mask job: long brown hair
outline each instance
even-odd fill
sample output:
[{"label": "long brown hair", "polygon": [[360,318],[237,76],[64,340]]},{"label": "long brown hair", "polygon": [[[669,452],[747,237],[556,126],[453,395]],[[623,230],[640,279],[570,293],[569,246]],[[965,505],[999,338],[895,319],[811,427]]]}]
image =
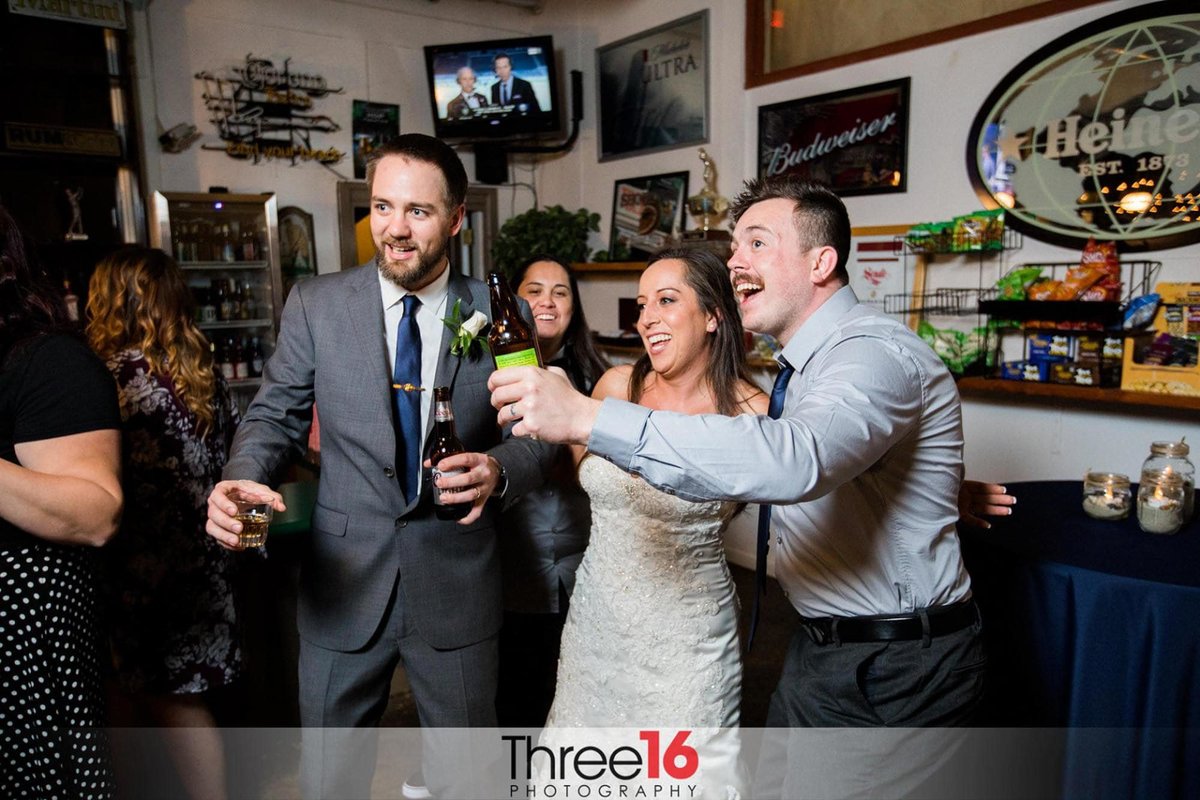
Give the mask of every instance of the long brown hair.
[{"label": "long brown hair", "polygon": [[203,437],[211,427],[214,419],[213,403],[215,380],[210,343],[194,322],[193,300],[182,272],[173,258],[159,249],[129,247],[116,251],[99,262],[89,284],[87,337],[91,346],[101,357],[108,358],[121,350],[137,348],[141,350],[155,371],[169,378],[180,398],[199,421],[196,432]]},{"label": "long brown hair", "polygon": [[[686,282],[695,292],[702,311],[716,317],[719,321],[710,341],[711,352],[705,376],[719,413],[732,417],[744,409],[746,398],[738,391],[741,385],[754,385],[746,363],[744,335],[739,311],[726,266],[717,256],[709,251],[683,248],[667,248],[656,253],[649,260],[647,266],[663,260],[679,260],[685,265],[684,276]],[[652,369],[649,354],[643,354],[634,365],[629,384],[630,401],[639,402],[645,388],[645,380]]]}]

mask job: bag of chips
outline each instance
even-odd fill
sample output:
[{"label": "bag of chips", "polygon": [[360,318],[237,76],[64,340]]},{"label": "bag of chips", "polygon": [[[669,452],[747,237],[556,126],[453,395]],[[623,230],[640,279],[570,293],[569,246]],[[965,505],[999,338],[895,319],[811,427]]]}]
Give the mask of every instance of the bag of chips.
[{"label": "bag of chips", "polygon": [[1077,300],[1091,287],[1104,279],[1106,274],[1102,269],[1092,266],[1076,266],[1068,269],[1065,278],[1054,290],[1050,299],[1064,301]]},{"label": "bag of chips", "polygon": [[1116,301],[1120,300],[1122,286],[1120,262],[1116,243],[1112,241],[1097,242],[1093,236],[1088,241],[1082,253],[1079,267],[1089,267],[1099,269],[1103,277],[1086,291],[1080,293],[1079,299],[1088,300]]},{"label": "bag of chips", "polygon": [[969,252],[983,250],[1001,250],[1003,245],[1003,208],[977,211],[956,217],[953,221],[953,245],[951,249],[955,252]]},{"label": "bag of chips", "polygon": [[1130,330],[1141,328],[1150,323],[1153,319],[1160,300],[1160,294],[1152,293],[1133,298],[1126,306],[1123,315],[1123,329]]},{"label": "bag of chips", "polygon": [[998,280],[995,286],[997,293],[997,299],[1004,300],[1025,300],[1027,288],[1041,277],[1044,268],[1038,266],[1016,267]]},{"label": "bag of chips", "polygon": [[1062,282],[1049,278],[1036,281],[1028,287],[1026,295],[1027,299],[1037,301],[1052,300]]}]

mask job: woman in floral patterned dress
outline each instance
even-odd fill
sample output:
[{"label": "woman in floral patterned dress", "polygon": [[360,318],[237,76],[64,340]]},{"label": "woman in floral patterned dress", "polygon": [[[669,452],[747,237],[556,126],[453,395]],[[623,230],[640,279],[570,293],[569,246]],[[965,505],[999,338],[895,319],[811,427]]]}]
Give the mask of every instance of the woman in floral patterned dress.
[{"label": "woman in floral patterned dress", "polygon": [[214,366],[209,343],[194,322],[191,294],[178,264],[160,249],[126,248],[99,262],[89,285],[87,338],[117,381],[122,424],[125,513],[120,532],[106,549],[114,667],[120,688],[163,734],[180,779],[191,797],[225,797],[224,763],[221,740],[205,695],[236,680],[241,666],[229,555],[204,533],[208,496],[225,463],[237,418],[224,381]]}]

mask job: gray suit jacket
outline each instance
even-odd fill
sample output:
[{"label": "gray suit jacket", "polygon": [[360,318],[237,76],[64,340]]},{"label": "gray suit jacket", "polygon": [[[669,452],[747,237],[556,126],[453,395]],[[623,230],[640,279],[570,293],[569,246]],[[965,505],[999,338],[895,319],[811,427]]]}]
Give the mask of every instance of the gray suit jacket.
[{"label": "gray suit jacket", "polygon": [[[320,646],[345,652],[367,644],[382,619],[397,580],[406,617],[435,649],[466,646],[495,634],[501,625],[501,584],[494,523],[500,503],[490,502],[481,518],[469,527],[435,518],[427,479],[420,497],[407,505],[397,480],[391,382],[376,266],[370,264],[338,273],[317,276],[294,286],[285,306],[277,346],[264,371],[264,382],[239,427],[223,477],[272,483],[281,468],[300,455],[307,440],[314,399],[321,409],[322,465],[310,539],[301,570],[298,616],[300,635]],[[551,449],[539,442],[513,438],[503,441],[485,382],[495,367],[488,353],[478,351],[464,359],[452,386],[458,436],[469,451],[490,452],[505,468],[509,478],[508,500],[540,484]],[[489,313],[488,289],[482,282],[451,274],[447,309],[461,298],[464,320],[477,310]],[[458,357],[449,353],[449,328],[442,337],[436,385],[450,385]]]}]

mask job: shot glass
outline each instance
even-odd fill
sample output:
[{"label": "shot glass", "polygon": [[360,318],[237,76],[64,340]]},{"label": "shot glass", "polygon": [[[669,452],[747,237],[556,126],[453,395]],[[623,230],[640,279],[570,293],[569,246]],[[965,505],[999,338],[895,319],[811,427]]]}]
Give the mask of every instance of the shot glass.
[{"label": "shot glass", "polygon": [[273,508],[270,502],[261,500],[256,497],[235,490],[229,493],[229,499],[236,504],[238,509],[235,517],[242,525],[242,529],[239,535],[242,548],[263,546],[266,540],[269,526],[273,516]]}]

